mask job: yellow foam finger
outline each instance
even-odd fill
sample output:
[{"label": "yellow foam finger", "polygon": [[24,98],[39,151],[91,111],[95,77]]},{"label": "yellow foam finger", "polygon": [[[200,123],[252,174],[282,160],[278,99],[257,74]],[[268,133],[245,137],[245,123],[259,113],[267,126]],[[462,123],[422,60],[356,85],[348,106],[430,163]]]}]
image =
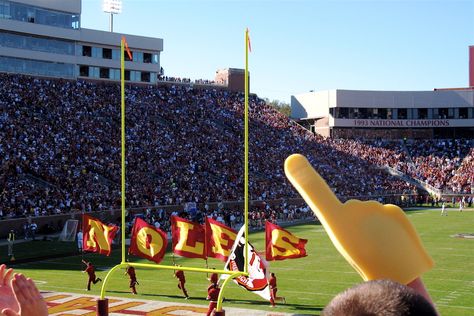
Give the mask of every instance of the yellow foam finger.
[{"label": "yellow foam finger", "polygon": [[343,204],[340,202],[320,175],[315,171],[304,156],[297,154],[289,156],[285,162],[285,172],[289,180],[309,205],[324,227],[334,245],[343,256],[359,273],[366,280],[386,278],[406,284],[433,267],[433,261],[424,248],[420,239],[415,229],[402,210],[394,205],[383,205],[375,201],[362,202],[357,200],[350,200]]}]

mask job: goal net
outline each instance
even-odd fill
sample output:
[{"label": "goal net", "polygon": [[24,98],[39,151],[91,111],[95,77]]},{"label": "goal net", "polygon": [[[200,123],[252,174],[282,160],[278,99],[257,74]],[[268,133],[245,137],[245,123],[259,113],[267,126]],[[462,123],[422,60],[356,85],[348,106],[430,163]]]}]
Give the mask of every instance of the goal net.
[{"label": "goal net", "polygon": [[77,231],[78,227],[78,220],[68,219],[70,220],[67,220],[60,235],[59,236],[59,241],[68,241],[70,242],[75,241]]}]

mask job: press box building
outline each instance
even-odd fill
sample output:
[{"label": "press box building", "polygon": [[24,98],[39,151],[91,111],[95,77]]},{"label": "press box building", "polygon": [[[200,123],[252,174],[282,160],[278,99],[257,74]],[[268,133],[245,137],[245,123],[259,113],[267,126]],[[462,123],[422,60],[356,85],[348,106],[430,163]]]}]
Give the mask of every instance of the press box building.
[{"label": "press box building", "polygon": [[[120,80],[120,43],[122,34],[81,28],[81,0],[0,0],[0,72],[7,72],[50,77],[57,77],[71,79],[84,78],[116,81]],[[127,42],[132,52],[132,60],[125,54],[126,80],[133,82],[155,83],[160,73],[160,54],[163,50],[163,39],[131,35],[126,35]]]},{"label": "press box building", "polygon": [[470,86],[466,88],[438,89],[431,91],[388,91],[334,90],[311,92],[291,96],[291,117],[314,132],[327,137],[339,137],[390,138],[474,138],[474,47],[470,46]]}]

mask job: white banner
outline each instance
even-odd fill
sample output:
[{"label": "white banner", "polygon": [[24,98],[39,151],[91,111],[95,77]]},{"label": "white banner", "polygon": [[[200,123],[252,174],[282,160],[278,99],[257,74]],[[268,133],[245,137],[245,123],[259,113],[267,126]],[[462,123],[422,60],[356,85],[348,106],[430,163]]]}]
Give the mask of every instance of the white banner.
[{"label": "white banner", "polygon": [[332,127],[347,127],[390,128],[438,128],[461,127],[470,127],[474,126],[474,119],[402,119],[335,119],[331,118],[328,123]]},{"label": "white banner", "polygon": [[[257,253],[253,246],[249,242],[247,254],[249,259],[248,264],[248,270],[249,276],[240,276],[233,279],[239,286],[260,296],[266,300],[270,301],[270,291],[267,276],[267,263]],[[244,235],[245,227],[242,226],[236,238],[230,255],[224,267],[224,270],[233,271],[244,271],[244,267],[245,261],[244,257],[245,245],[245,240]],[[223,275],[222,274],[221,279],[227,276]]]}]

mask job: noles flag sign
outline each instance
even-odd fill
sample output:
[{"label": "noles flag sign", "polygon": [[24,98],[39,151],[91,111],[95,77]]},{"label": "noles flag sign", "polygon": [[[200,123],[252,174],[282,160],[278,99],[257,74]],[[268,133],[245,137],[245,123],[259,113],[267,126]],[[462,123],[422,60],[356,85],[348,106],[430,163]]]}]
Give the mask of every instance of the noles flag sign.
[{"label": "noles flag sign", "polygon": [[299,238],[294,235],[286,230],[275,224],[266,221],[265,229],[266,231],[266,260],[270,261],[277,260],[283,260],[293,258],[299,258],[307,256],[305,246],[308,240]]},{"label": "noles flag sign", "polygon": [[112,242],[118,230],[118,226],[112,225],[105,225],[99,220],[90,216],[83,214],[83,247],[84,251],[88,251],[95,252],[109,256],[112,250]]},{"label": "noles flag sign", "polygon": [[129,253],[150,260],[159,264],[163,258],[166,251],[167,243],[167,238],[166,233],[159,229],[158,229],[139,218],[136,218],[132,231],[131,242],[129,250]]}]

